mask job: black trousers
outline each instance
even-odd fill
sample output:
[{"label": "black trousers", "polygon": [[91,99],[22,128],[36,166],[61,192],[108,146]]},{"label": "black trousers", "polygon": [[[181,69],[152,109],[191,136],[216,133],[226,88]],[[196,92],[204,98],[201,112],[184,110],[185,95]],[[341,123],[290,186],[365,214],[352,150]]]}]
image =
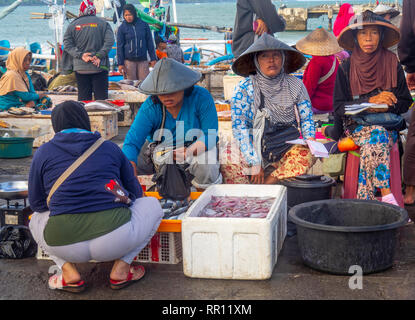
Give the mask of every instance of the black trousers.
[{"label": "black trousers", "polygon": [[[78,101],[92,100],[104,100],[108,99],[108,71],[103,71],[98,73],[92,74],[81,74],[75,71],[78,89]],[[94,94],[94,99],[93,98],[92,94]]]}]

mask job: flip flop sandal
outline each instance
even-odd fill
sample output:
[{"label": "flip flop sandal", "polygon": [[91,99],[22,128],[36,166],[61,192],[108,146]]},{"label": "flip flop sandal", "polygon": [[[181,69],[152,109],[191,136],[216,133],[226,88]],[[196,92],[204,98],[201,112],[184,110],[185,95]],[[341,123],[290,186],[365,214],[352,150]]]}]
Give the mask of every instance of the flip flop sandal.
[{"label": "flip flop sandal", "polygon": [[[128,274],[126,280],[114,280],[110,279],[110,285],[111,289],[118,290],[124,288],[129,285],[138,281],[144,277],[145,273],[145,269],[144,267],[140,265],[141,266],[130,266],[130,269]],[[132,279],[135,272],[136,274],[137,270],[143,274],[137,279]]]},{"label": "flip flop sandal", "polygon": [[55,274],[50,277],[48,283],[50,289],[55,290],[55,289],[69,292],[76,293],[82,292],[85,288],[85,282],[82,280],[76,283],[72,283],[68,284],[64,281],[62,274],[58,275]]}]

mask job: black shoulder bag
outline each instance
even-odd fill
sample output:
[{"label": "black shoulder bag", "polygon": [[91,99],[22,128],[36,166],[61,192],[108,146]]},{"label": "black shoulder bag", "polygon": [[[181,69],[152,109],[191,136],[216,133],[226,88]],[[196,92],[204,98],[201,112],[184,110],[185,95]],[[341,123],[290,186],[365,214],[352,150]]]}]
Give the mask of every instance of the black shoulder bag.
[{"label": "black shoulder bag", "polygon": [[[167,163],[159,165],[152,180],[156,183],[156,187],[161,197],[165,199],[181,200],[187,199],[190,195],[193,176],[185,169],[189,166],[187,164],[181,165],[174,163]],[[160,144],[165,123],[166,113],[166,109],[163,104],[163,117],[162,122],[157,140],[148,145],[145,154],[147,159],[154,165],[153,155],[154,151],[158,144]]]},{"label": "black shoulder bag", "polygon": [[[291,144],[287,144],[286,141],[293,140],[299,138],[300,134],[298,128],[294,125],[275,124],[268,118],[266,118],[265,121],[263,134],[261,142],[261,146],[262,156],[268,163],[274,163],[280,160],[283,156],[293,145]],[[259,108],[260,110],[264,108],[264,97],[261,91],[261,103]]]},{"label": "black shoulder bag", "polygon": [[148,165],[152,165],[155,172],[154,162],[153,161],[153,157],[154,151],[158,144],[160,144],[162,139],[166,116],[166,109],[164,105],[162,105],[162,121],[161,125],[159,129],[159,134],[157,140],[152,142],[148,144],[145,151],[144,152],[144,159],[146,164]]}]

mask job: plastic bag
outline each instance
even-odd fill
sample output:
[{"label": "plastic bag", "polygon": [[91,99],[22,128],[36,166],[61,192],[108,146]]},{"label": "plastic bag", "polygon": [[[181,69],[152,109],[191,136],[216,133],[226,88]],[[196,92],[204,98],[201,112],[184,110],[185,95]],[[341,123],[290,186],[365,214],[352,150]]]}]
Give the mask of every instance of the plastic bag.
[{"label": "plastic bag", "polygon": [[19,259],[23,258],[32,257],[37,253],[37,245],[30,232],[29,228],[25,226],[19,225],[10,225],[4,226],[0,229],[0,258],[13,259]]},{"label": "plastic bag", "polygon": [[336,154],[331,154],[330,153],[329,158],[324,158],[323,161],[323,172],[333,177],[344,175],[345,169],[346,157],[346,153],[338,153]]},{"label": "plastic bag", "polygon": [[164,199],[181,200],[187,199],[190,195],[192,185],[191,181],[193,177],[182,165],[172,164],[162,164],[153,179],[156,183],[157,188],[160,196],[164,198]]}]

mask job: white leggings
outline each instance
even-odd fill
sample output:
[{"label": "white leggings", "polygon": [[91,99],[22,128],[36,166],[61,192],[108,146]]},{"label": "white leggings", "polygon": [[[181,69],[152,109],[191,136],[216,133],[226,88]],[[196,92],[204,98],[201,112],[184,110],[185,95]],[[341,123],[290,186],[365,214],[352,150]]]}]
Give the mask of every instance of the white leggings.
[{"label": "white leggings", "polygon": [[100,262],[111,261],[120,259],[130,264],[137,255],[148,243],[157,230],[163,216],[162,209],[158,200],[153,197],[144,197],[136,200],[130,208],[131,212],[131,220],[118,228],[109,233],[94,239],[63,246],[48,246],[44,239],[43,232],[49,218],[50,211],[39,213],[35,212],[32,216],[29,226],[31,232],[35,240],[38,244],[50,257],[60,269],[66,262],[77,263],[83,263],[92,260]]}]

